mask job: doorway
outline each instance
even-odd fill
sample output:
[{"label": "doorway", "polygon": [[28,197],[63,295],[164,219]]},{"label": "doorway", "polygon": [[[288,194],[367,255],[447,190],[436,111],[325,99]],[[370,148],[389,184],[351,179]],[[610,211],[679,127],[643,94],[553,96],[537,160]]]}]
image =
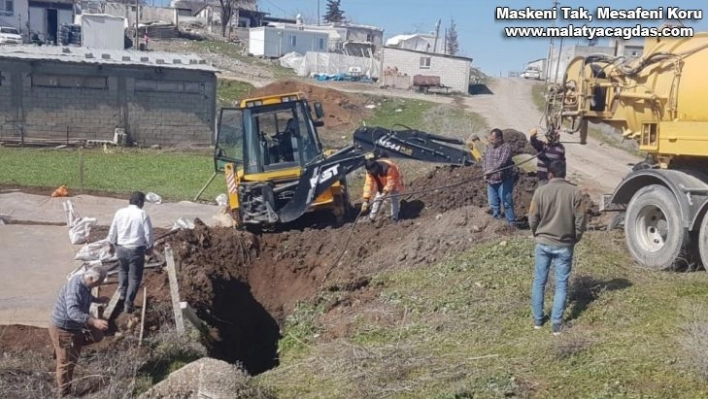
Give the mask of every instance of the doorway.
[{"label": "doorway", "polygon": [[58,9],[46,9],[47,21],[47,36],[46,40],[56,45],[57,44],[58,24]]}]

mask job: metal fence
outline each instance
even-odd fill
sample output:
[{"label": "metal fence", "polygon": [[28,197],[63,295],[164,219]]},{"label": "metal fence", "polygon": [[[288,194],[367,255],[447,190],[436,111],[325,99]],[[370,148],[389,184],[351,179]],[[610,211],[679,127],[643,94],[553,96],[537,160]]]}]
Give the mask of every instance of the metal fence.
[{"label": "metal fence", "polygon": [[113,142],[114,138],[114,131],[109,132],[104,129],[101,131],[85,127],[77,126],[59,125],[33,124],[6,122],[0,123],[0,142],[25,145],[75,145],[93,141],[98,142]]}]

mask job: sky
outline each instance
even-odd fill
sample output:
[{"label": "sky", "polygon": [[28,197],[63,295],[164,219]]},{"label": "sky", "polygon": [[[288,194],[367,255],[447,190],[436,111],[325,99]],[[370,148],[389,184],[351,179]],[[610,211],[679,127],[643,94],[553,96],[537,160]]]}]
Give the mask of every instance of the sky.
[{"label": "sky", "polygon": [[[499,6],[506,6],[516,9],[531,7],[537,9],[553,7],[553,0],[543,1],[538,0],[495,2],[484,0],[341,0],[341,8],[353,23],[378,26],[384,29],[384,40],[397,34],[434,31],[436,22],[441,19],[440,35],[449,26],[451,18],[455,20],[460,46],[460,55],[471,57],[474,65],[488,75],[495,76],[506,75],[508,71],[521,71],[527,62],[547,56],[550,38],[510,38],[504,36],[504,26],[550,26],[553,21],[495,21],[495,9]],[[567,1],[559,1],[559,6],[578,7],[583,6],[593,13],[596,7],[617,3],[612,9],[633,9],[640,6],[646,9],[679,6],[683,9],[704,9],[704,19],[700,21],[684,21],[684,25],[699,31],[708,31],[708,9],[704,0],[686,0],[667,2],[648,0],[630,2],[625,0],[596,2],[592,1]],[[318,0],[258,0],[259,9],[276,17],[293,17],[299,13],[307,20],[317,22]],[[589,22],[561,20],[559,15],[557,26],[586,24],[590,26],[629,27],[639,24],[649,27],[659,26],[662,21],[595,21]],[[562,46],[588,43],[584,38],[565,38]],[[319,0],[320,15],[324,15],[326,0]],[[555,46],[559,47],[559,39],[555,40]]]}]

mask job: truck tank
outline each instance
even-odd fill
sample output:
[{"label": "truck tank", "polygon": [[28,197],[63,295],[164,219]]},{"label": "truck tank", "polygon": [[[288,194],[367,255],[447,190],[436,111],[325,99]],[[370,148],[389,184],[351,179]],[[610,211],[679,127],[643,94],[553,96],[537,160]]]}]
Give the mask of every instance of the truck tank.
[{"label": "truck tank", "polygon": [[649,38],[645,40],[643,57],[630,62],[624,62],[623,58],[601,54],[574,58],[568,65],[560,93],[562,101],[561,118],[569,123],[572,132],[580,131],[582,136],[586,135],[587,122],[608,124],[621,131],[625,137],[637,140],[641,150],[656,157],[663,167],[668,167],[671,161],[679,158],[708,157],[708,131],[703,123],[708,123],[708,108],[705,101],[708,94],[708,79],[704,78],[708,63],[708,31],[689,38]]},{"label": "truck tank", "polygon": [[601,209],[606,212],[617,211],[618,215],[611,227],[623,225],[628,250],[636,262],[648,268],[659,270],[708,266],[708,141],[708,81],[705,77],[708,66],[708,31],[688,38],[646,38],[642,57],[632,60],[603,54],[575,57],[567,66],[562,84],[549,90],[546,114],[548,128],[580,134],[582,144],[586,144],[588,122],[608,124],[638,142],[640,150],[647,154],[647,160],[635,166],[612,193],[601,197]]}]

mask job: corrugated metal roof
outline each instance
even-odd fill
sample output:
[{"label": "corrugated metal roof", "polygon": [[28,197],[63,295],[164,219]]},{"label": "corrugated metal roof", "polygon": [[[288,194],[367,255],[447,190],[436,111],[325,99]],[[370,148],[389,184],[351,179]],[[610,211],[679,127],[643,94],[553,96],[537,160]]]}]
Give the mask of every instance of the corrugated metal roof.
[{"label": "corrugated metal roof", "polygon": [[209,64],[204,60],[193,54],[182,54],[159,52],[146,52],[131,50],[108,50],[91,48],[75,47],[21,45],[17,46],[0,46],[0,59],[43,60],[76,63],[111,65],[160,67],[164,68],[218,72],[218,69]]}]

